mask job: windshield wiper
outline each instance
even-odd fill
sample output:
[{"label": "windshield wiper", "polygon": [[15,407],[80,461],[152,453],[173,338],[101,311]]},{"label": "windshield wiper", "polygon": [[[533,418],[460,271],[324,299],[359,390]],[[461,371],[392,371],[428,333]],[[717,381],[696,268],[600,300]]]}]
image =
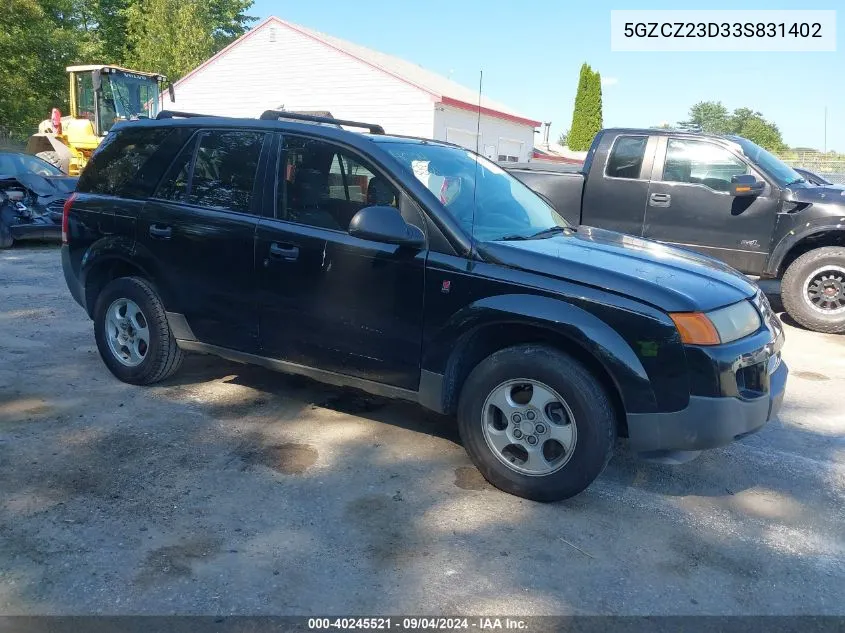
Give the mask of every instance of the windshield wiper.
[{"label": "windshield wiper", "polygon": [[569,226],[553,226],[530,235],[523,235],[517,234],[509,235],[499,238],[499,241],[519,241],[548,238],[563,232],[575,232],[577,228]]},{"label": "windshield wiper", "polygon": [[554,226],[543,230],[530,236],[531,239],[540,239],[553,236],[554,235],[571,231],[571,232],[575,232],[577,230],[573,227],[569,226]]}]

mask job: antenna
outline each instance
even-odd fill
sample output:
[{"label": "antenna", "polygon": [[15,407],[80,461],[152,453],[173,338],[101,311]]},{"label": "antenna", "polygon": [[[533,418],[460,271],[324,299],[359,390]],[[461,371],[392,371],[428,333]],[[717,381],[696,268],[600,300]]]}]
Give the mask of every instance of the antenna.
[{"label": "antenna", "polygon": [[476,151],[473,186],[473,201],[471,227],[470,244],[470,261],[474,255],[474,231],[477,191],[477,181],[479,165],[478,158],[478,154],[480,154],[480,143],[481,107],[483,76],[483,69],[481,69],[479,76],[478,104],[477,119],[476,142]]}]

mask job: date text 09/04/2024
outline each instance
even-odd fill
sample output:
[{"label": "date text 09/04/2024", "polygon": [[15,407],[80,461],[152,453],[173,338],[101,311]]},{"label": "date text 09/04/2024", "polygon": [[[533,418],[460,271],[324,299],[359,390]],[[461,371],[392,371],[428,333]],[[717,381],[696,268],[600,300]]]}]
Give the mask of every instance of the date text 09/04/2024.
[{"label": "date text 09/04/2024", "polygon": [[527,630],[527,624],[525,620],[517,618],[497,617],[405,617],[401,618],[387,617],[353,617],[349,618],[308,618],[308,630],[387,630],[391,629],[404,630]]}]

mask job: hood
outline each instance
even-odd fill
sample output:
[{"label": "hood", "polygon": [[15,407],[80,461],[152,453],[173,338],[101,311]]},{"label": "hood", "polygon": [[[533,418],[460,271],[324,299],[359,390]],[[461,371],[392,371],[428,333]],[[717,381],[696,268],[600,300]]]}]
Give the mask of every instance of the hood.
[{"label": "hood", "polygon": [[78,178],[76,177],[60,175],[54,176],[43,176],[35,174],[23,173],[14,177],[23,185],[39,196],[54,196],[65,195],[74,191]]},{"label": "hood", "polygon": [[668,312],[705,311],[731,304],[754,295],[757,290],[756,285],[740,273],[720,261],[694,252],[606,230],[582,226],[575,233],[534,240],[485,242],[479,245],[479,250],[485,258],[503,265],[605,289],[648,303]]},{"label": "hood", "polygon": [[827,185],[823,186],[809,185],[804,185],[802,186],[791,186],[786,189],[786,198],[794,202],[807,203],[822,203],[845,206],[845,187],[838,185]]}]

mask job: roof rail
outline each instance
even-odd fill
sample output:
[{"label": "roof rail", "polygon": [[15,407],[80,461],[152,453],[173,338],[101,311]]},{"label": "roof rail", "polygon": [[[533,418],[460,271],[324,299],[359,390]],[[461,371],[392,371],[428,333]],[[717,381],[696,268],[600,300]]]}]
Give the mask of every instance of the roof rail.
[{"label": "roof rail", "polygon": [[183,112],[179,111],[164,110],[159,112],[156,118],[158,120],[163,119],[182,118],[205,117],[213,117],[219,115],[211,115],[207,114]]},{"label": "roof rail", "polygon": [[310,122],[331,124],[341,126],[355,127],[367,129],[371,134],[385,134],[384,128],[380,125],[339,119],[334,118],[309,115],[297,114],[280,110],[266,110],[260,117],[261,120],[272,120],[285,119]]}]

